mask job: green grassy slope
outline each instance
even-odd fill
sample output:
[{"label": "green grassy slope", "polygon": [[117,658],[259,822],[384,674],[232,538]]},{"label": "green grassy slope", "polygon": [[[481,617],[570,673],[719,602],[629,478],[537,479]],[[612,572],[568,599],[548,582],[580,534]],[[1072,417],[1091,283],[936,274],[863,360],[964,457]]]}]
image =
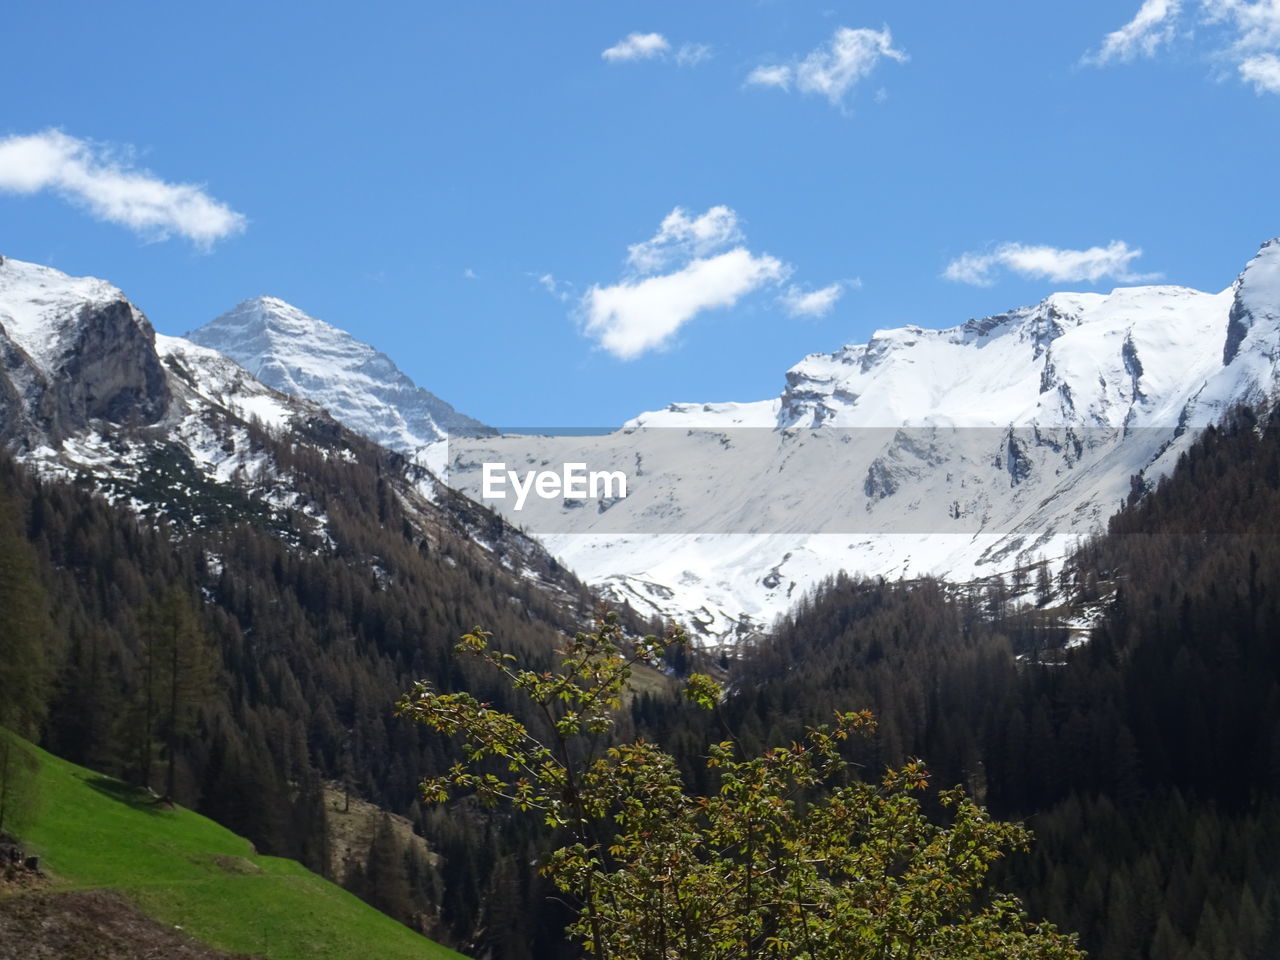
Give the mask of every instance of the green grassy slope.
[{"label": "green grassy slope", "polygon": [[462,956],[422,937],[291,860],[256,855],[247,841],[188,809],[160,809],[123,784],[30,747],[39,760],[37,815],[22,832],[24,841],[40,857],[60,889],[108,888],[122,893],[157,920],[182,927],[190,935],[217,948],[280,960],[345,960],[367,957],[382,960],[459,960]]}]

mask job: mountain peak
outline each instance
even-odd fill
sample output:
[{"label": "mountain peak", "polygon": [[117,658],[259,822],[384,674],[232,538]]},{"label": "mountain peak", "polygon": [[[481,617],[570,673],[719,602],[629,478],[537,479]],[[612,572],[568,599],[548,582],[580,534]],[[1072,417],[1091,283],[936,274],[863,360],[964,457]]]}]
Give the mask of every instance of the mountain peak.
[{"label": "mountain peak", "polygon": [[1266,285],[1268,295],[1280,291],[1280,236],[1269,240],[1262,244],[1259,251],[1245,267],[1240,276],[1239,284]]},{"label": "mountain peak", "polygon": [[[1229,364],[1238,356],[1245,341],[1260,323],[1265,325],[1273,335],[1280,329],[1280,238],[1274,238],[1263,243],[1258,252],[1240,274],[1232,288],[1234,294],[1228,322],[1228,331],[1223,353],[1223,364]],[[1263,331],[1263,351],[1270,355],[1274,348],[1275,337]]]},{"label": "mountain peak", "polygon": [[288,338],[317,331],[350,339],[354,343],[358,342],[335,326],[311,316],[283,299],[268,295],[262,295],[239,302],[235,307],[199,329],[204,330],[216,329],[230,334],[234,330],[244,332],[238,335],[262,336],[267,335]]},{"label": "mountain peak", "polygon": [[194,343],[214,349],[233,359],[261,381],[282,392],[313,400],[350,428],[391,449],[411,455],[450,435],[477,436],[493,433],[493,429],[456,411],[452,406],[416,384],[385,355],[371,345],[277,297],[263,295],[245,301],[185,337]]}]

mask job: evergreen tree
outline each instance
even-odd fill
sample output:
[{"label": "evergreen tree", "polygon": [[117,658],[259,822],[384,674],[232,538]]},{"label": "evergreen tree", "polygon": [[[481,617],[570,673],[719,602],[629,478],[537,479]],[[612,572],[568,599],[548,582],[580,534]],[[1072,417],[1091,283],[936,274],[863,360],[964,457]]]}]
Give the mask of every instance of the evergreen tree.
[{"label": "evergreen tree", "polygon": [[397,838],[390,818],[384,813],[379,818],[364,867],[360,893],[373,906],[402,922],[411,923],[415,912],[404,845]]},{"label": "evergreen tree", "polygon": [[27,736],[37,735],[46,715],[50,680],[55,659],[55,645],[48,601],[36,573],[36,558],[21,532],[18,505],[0,483],[0,640],[0,724]]},{"label": "evergreen tree", "polygon": [[38,776],[40,764],[38,758],[9,731],[0,728],[0,836],[7,832],[20,836],[36,814],[39,801]]},{"label": "evergreen tree", "polygon": [[192,732],[197,709],[212,696],[214,676],[213,652],[189,599],[181,589],[175,586],[166,591],[162,598],[149,604],[143,613],[140,631],[141,682],[136,709],[140,775],[143,785],[152,786],[153,744],[158,739],[163,745],[166,768],[165,797],[171,800],[176,796],[176,779],[180,740]]}]

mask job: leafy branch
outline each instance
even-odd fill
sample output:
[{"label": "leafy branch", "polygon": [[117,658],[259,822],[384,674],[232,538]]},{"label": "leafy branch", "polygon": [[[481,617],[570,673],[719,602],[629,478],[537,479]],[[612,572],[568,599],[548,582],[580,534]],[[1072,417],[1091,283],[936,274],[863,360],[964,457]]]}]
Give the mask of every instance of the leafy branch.
[{"label": "leafy branch", "polygon": [[[520,669],[514,657],[492,649],[490,634],[478,628],[463,636],[458,650],[481,658],[531,701],[544,728],[537,731],[466,692],[442,693],[420,683],[398,704],[399,713],[461,740],[463,759],[446,775],[422,783],[423,798],[443,803],[456,791],[471,792],[485,805],[508,801],[518,810],[537,811],[566,840],[545,858],[542,870],[577,908],[568,932],[591,956],[605,960],[969,960],[1080,960],[1074,938],[1029,921],[1017,899],[983,891],[987,873],[1007,853],[1027,849],[1031,834],[1021,825],[997,822],[958,788],[937,794],[947,822],[930,821],[919,802],[931,779],[922,761],[911,760],[873,782],[851,779],[840,747],[851,737],[871,735],[876,721],[868,711],[837,713],[829,724],[807,729],[804,739],[746,759],[732,740],[708,746],[707,764],[719,773],[719,790],[708,797],[687,794],[675,758],[651,742],[610,743],[636,665],[657,665],[671,645],[688,642],[680,631],[628,642],[615,615],[570,638],[554,671]],[[723,695],[710,676],[693,674],[685,695],[702,708],[714,708]]]}]

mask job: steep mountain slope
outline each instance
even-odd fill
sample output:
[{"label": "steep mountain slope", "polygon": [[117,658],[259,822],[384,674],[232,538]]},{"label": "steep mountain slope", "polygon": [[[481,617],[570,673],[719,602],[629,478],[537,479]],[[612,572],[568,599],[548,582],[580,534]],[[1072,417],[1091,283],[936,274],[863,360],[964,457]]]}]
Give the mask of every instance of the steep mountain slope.
[{"label": "steep mountain slope", "polygon": [[755,403],[679,404],[637,417],[616,434],[594,439],[483,438],[450,443],[447,482],[479,498],[483,493],[480,464],[499,461],[520,472],[562,462],[586,462],[592,470],[625,471],[630,479],[627,498],[604,501],[531,497],[516,511],[513,497],[488,502],[535,534],[584,577],[640,609],[691,620],[713,638],[765,625],[820,579],[837,570],[892,577],[928,574],[962,580],[1063,553],[1073,539],[1094,529],[1130,494],[1132,478],[1164,476],[1192,437],[1236,402],[1262,402],[1275,396],[1280,355],[1280,241],[1264,246],[1233,285],[1217,295],[1167,285],[1118,289],[1109,294],[1054,294],[1037,305],[940,331],[912,327],[876,332],[868,343],[806,358],[790,370],[780,398]]},{"label": "steep mountain slope", "polygon": [[412,456],[425,446],[449,435],[486,435],[495,431],[453,409],[449,404],[413,383],[384,353],[274,297],[260,297],[246,301],[186,336],[188,340],[229,356],[269,387],[314,401],[345,425],[385,447]]},{"label": "steep mountain slope", "polygon": [[[280,443],[350,460],[379,459],[360,434],[346,430],[316,402],[273,389],[219,352],[182,339],[155,334],[145,316],[112,284],[93,278],[73,278],[47,267],[0,257],[0,442],[46,475],[85,480],[141,512],[200,527],[240,516],[289,529],[289,536],[327,538],[326,519],[296,469],[282,462]],[[442,487],[428,472],[402,457],[394,457],[387,477],[407,512],[424,531],[442,529],[471,540],[513,572],[553,571],[546,585],[553,591],[577,592],[540,545]],[[278,315],[252,300],[237,314],[270,342],[284,323],[315,357],[348,348],[371,383],[391,362],[325,324],[285,307]],[[438,430],[428,406],[445,422],[461,429],[487,430],[409,383],[402,394],[420,405],[403,421],[423,430]],[[270,369],[284,369],[276,358]]]}]

